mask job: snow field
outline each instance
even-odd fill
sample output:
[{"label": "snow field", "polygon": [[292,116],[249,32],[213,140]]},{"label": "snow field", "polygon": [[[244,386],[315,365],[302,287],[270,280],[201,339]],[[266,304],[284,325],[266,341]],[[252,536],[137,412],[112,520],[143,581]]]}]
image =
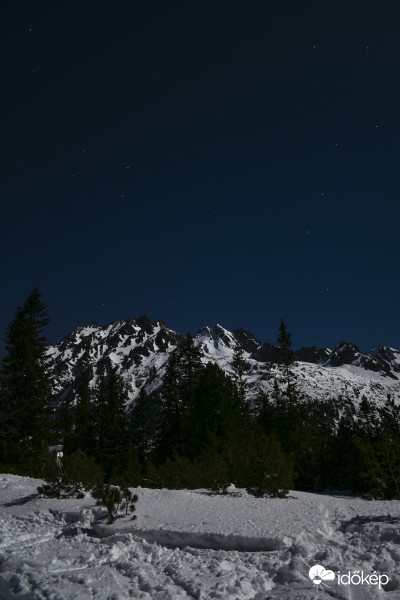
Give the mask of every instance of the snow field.
[{"label": "snow field", "polygon": [[[40,481],[11,475],[0,475],[0,599],[47,600],[110,600],[143,599],[172,600],[184,598],[233,600],[312,599],[400,599],[400,501],[379,502],[350,497],[293,492],[288,499],[258,499],[232,487],[228,496],[214,496],[204,490],[188,491],[138,489],[137,521],[120,518],[112,526],[106,525],[104,510],[96,506],[91,498],[80,500],[51,500],[38,497],[35,490]],[[308,576],[308,571],[315,563],[335,571],[362,570],[366,573],[385,572],[391,579],[385,591],[374,586],[345,586],[329,581],[330,588],[317,589]]]}]

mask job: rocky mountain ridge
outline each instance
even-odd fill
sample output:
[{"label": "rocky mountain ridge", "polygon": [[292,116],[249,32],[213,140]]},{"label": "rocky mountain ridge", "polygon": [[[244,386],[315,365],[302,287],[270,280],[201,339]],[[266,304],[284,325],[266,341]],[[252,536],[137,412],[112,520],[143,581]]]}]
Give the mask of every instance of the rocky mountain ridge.
[{"label": "rocky mountain ridge", "polygon": [[[100,376],[114,366],[123,378],[129,400],[133,402],[143,386],[148,392],[160,387],[170,355],[184,339],[183,335],[168,328],[162,320],[151,322],[145,315],[129,320],[121,320],[102,327],[92,322],[77,328],[56,345],[48,347],[47,356],[48,365],[53,375],[55,389],[60,398],[64,398],[68,392],[74,393],[82,376],[87,375],[93,387]],[[312,347],[298,349],[294,354],[295,361],[292,368],[302,391],[310,396],[321,399],[333,399],[348,397],[358,401],[364,396],[381,403],[389,394],[400,402],[400,351],[386,346],[380,346],[364,354],[354,344],[342,340],[334,349]],[[203,362],[215,362],[228,373],[235,346],[240,345],[251,365],[249,380],[252,384],[252,394],[271,389],[274,379],[282,377],[281,356],[276,345],[261,342],[255,335],[243,329],[237,329],[231,332],[219,325],[201,328],[194,337],[194,342],[201,352]]]}]

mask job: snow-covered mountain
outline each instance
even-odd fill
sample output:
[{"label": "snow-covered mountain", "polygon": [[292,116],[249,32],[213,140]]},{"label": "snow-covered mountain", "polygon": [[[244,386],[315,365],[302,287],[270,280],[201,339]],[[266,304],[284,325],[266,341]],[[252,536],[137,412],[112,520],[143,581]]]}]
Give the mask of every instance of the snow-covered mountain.
[{"label": "snow-covered mountain", "polygon": [[[106,326],[98,326],[94,322],[76,329],[58,344],[48,348],[48,364],[54,377],[55,390],[63,397],[70,391],[74,392],[82,376],[87,374],[93,387],[100,376],[114,366],[124,380],[129,400],[133,401],[143,387],[149,392],[161,386],[167,363],[171,354],[184,338],[181,334],[168,328],[162,320],[151,322],[145,315],[131,320],[116,321]],[[295,352],[295,361],[292,369],[303,392],[314,398],[335,400],[348,399],[357,402],[364,396],[379,403],[385,400],[388,394],[400,402],[400,351],[382,345],[364,354],[353,344],[342,340],[334,349],[313,347],[303,348]],[[212,361],[229,373],[235,347],[239,343],[251,365],[249,380],[253,384],[252,395],[261,390],[267,391],[271,389],[274,379],[282,377],[282,369],[278,368],[281,358],[277,346],[267,343],[263,344],[251,333],[240,328],[231,332],[219,325],[201,328],[194,337],[195,345],[199,348],[204,363]]]},{"label": "snow-covered mountain", "polygon": [[172,352],[185,338],[180,334],[167,328],[163,321],[150,322],[146,315],[130,320],[121,320],[102,327],[92,322],[76,329],[58,344],[48,348],[48,364],[54,376],[55,390],[62,397],[70,391],[75,391],[83,375],[88,375],[92,387],[96,384],[99,377],[114,367],[122,377],[130,400],[135,398],[143,386],[148,390],[152,390],[161,384],[167,362]]}]

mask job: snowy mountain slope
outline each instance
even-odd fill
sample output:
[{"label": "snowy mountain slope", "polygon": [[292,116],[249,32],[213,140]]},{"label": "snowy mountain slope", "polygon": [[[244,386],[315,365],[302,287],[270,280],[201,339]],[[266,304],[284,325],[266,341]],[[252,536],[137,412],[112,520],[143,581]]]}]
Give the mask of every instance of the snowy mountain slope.
[{"label": "snowy mountain slope", "polygon": [[[389,394],[400,402],[400,379],[397,379],[400,365],[400,352],[391,348],[380,347],[364,355],[352,344],[343,341],[331,351],[329,349],[303,348],[295,353],[295,359],[301,356],[310,358],[307,362],[299,359],[294,362],[292,369],[302,392],[312,398],[337,401],[342,398],[344,402],[348,398],[357,403],[364,397],[382,403]],[[202,328],[195,337],[195,344],[202,351],[203,362],[214,361],[227,372],[231,372],[230,365],[235,345],[242,342],[243,336],[228,331],[219,325]],[[251,352],[244,352],[252,367],[249,382],[253,384],[253,394],[260,390],[270,393],[275,378],[283,381],[283,374],[277,361],[281,360],[277,347],[269,344],[260,345]],[[259,360],[262,355],[266,360]],[[248,334],[246,341],[252,335]],[[253,336],[252,341],[257,339]]]},{"label": "snowy mountain slope", "polygon": [[[385,597],[389,600],[400,599],[400,501],[369,501],[358,498],[334,495],[293,492],[285,499],[255,498],[233,487],[227,496],[215,496],[204,490],[165,490],[137,488],[137,522],[122,518],[107,526],[103,509],[96,507],[93,499],[73,500],[43,499],[36,494],[36,488],[42,481],[11,475],[0,475],[0,596],[2,600],[20,599],[107,600],[174,600],[192,598],[203,600],[327,600],[331,598],[372,600]],[[319,586],[309,578],[309,568],[319,565],[334,572],[336,579]],[[369,583],[359,584],[357,577],[349,584],[338,579],[338,573],[362,573]],[[383,586],[368,579],[375,572]]]},{"label": "snowy mountain slope", "polygon": [[[56,390],[63,398],[70,391],[75,392],[78,382],[84,374],[88,375],[93,387],[101,375],[114,365],[123,378],[130,401],[134,400],[142,387],[149,391],[161,386],[169,356],[184,339],[182,335],[168,328],[163,321],[150,322],[146,315],[127,321],[121,320],[102,327],[92,323],[78,328],[56,345],[48,348],[48,364],[53,374]],[[400,403],[400,351],[382,346],[363,354],[355,345],[342,340],[333,350],[326,348],[303,348],[295,352],[295,362],[292,368],[302,392],[313,398],[345,402],[349,400],[356,403],[365,397],[381,404],[389,394]],[[227,372],[231,372],[230,365],[236,344],[241,345],[251,365],[249,380],[253,385],[251,394],[255,395],[260,390],[267,392],[271,390],[275,378],[282,379],[282,369],[278,368],[281,360],[278,348],[270,343],[263,344],[250,332],[239,328],[231,332],[219,325],[201,328],[193,339],[201,353],[203,363],[214,362]]]},{"label": "snowy mountain slope", "polygon": [[104,327],[91,323],[75,330],[57,345],[48,347],[48,364],[54,377],[55,391],[63,397],[70,391],[74,393],[82,376],[88,375],[91,385],[95,385],[99,377],[112,367],[116,368],[124,381],[129,400],[133,399],[145,384],[148,390],[160,385],[165,369],[165,365],[171,353],[183,339],[182,335],[167,328],[163,321],[150,322],[146,315],[127,321],[116,321]]}]

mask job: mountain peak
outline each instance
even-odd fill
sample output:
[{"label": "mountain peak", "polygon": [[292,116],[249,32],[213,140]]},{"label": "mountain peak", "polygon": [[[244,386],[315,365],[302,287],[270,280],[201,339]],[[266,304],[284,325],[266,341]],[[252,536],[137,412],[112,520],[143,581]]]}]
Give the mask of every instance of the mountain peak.
[{"label": "mountain peak", "polygon": [[244,350],[250,354],[252,354],[258,350],[262,345],[261,341],[252,333],[244,329],[234,329],[233,334],[238,343]]},{"label": "mountain peak", "polygon": [[352,364],[360,357],[361,353],[358,347],[354,344],[345,340],[341,340],[337,346],[335,346],[328,357],[327,362],[332,366],[341,366],[345,364]]},{"label": "mountain peak", "polygon": [[[70,391],[74,397],[83,375],[89,376],[91,387],[96,385],[100,375],[114,367],[122,377],[128,398],[131,402],[144,387],[149,393],[161,386],[169,358],[174,350],[183,342],[185,336],[168,328],[163,320],[150,321],[145,314],[129,320],[121,320],[102,326],[92,322],[77,328],[57,345],[48,347],[47,362],[53,374],[55,390],[62,400]],[[369,395],[376,401],[385,399],[388,393],[400,400],[398,381],[400,377],[400,352],[387,346],[379,346],[364,355],[354,343],[342,340],[333,350],[314,347],[302,348],[294,352],[293,372],[305,394],[313,398],[334,399],[341,395],[357,399],[361,393]],[[202,355],[202,363],[215,362],[226,372],[231,374],[231,363],[235,349],[238,344],[245,350],[250,366],[249,377],[253,384],[253,393],[262,392],[269,393],[274,379],[280,380],[283,371],[278,367],[282,362],[282,351],[275,345],[264,343],[246,329],[235,329],[232,333],[217,322],[214,326],[203,326],[192,339]]]}]

